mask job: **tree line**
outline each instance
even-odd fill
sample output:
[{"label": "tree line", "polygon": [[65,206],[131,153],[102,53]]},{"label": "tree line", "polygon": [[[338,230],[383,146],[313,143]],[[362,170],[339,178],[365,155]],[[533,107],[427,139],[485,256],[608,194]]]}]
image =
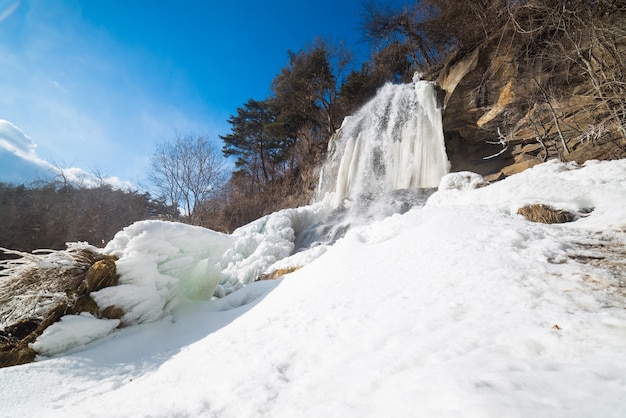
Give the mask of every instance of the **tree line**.
[{"label": "tree line", "polygon": [[148,193],[115,189],[104,183],[96,187],[88,187],[52,181],[30,186],[0,183],[0,215],[2,219],[0,226],[0,247],[27,252],[37,249],[64,249],[66,242],[85,241],[97,246],[103,246],[119,231],[135,221],[152,218],[173,219],[172,215],[177,216],[177,210],[161,201],[152,199]]}]

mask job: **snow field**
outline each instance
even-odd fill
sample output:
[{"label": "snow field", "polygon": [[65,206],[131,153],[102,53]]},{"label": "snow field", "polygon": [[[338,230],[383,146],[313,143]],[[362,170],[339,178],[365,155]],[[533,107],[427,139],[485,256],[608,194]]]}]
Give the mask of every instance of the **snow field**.
[{"label": "snow field", "polygon": [[[407,416],[470,417],[620,417],[626,414],[626,365],[622,359],[626,342],[626,299],[621,272],[577,256],[600,250],[599,244],[610,244],[617,251],[625,242],[626,160],[583,165],[549,163],[478,190],[457,179],[433,195],[424,207],[355,228],[334,245],[320,252],[308,265],[278,281],[250,283],[216,301],[182,299],[157,321],[126,327],[80,349],[31,364],[0,370],[0,402],[4,416],[140,416],[403,417]],[[515,214],[516,208],[535,201],[582,212],[577,222],[560,225],[534,224]],[[290,223],[262,221],[237,236],[262,242],[265,231],[272,231],[268,243],[289,242],[288,224],[295,237],[309,215],[302,207]],[[237,254],[248,263],[259,256],[264,266],[275,261],[248,241]],[[182,227],[166,225],[164,239]],[[175,254],[187,258],[188,251],[168,253],[174,266]],[[182,238],[175,248],[194,248]]]}]

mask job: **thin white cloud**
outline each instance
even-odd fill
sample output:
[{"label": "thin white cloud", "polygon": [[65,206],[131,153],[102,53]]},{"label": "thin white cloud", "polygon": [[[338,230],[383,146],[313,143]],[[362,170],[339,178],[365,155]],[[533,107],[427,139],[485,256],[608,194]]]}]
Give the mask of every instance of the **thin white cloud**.
[{"label": "thin white cloud", "polygon": [[7,120],[0,119],[0,150],[4,150],[12,154],[16,157],[32,163],[56,177],[65,179],[68,183],[85,187],[96,187],[103,184],[107,184],[115,188],[127,190],[136,188],[131,182],[125,181],[115,176],[100,176],[86,171],[77,167],[60,167],[40,158],[36,152],[37,144],[26,134],[19,128]]},{"label": "thin white cloud", "polygon": [[68,91],[66,87],[65,87],[59,82],[55,80],[51,80],[52,85],[58,90],[63,93],[68,93]]},{"label": "thin white cloud", "polygon": [[20,0],[14,1],[7,1],[5,0],[0,2],[0,22],[4,21],[16,11],[20,5],[21,1]]},{"label": "thin white cloud", "polygon": [[182,70],[166,58],[151,55],[148,51],[121,44],[102,28],[94,27],[83,20],[78,3],[32,0],[6,21],[20,27],[18,32],[10,32],[7,25],[0,25],[0,92],[0,117],[15,123],[37,140],[37,155],[47,161],[72,161],[93,171],[98,170],[137,182],[147,174],[146,158],[153,152],[157,143],[172,139],[175,132],[207,134],[219,142],[218,134],[226,132],[227,115],[216,115],[204,105]]},{"label": "thin white cloud", "polygon": [[47,169],[51,167],[51,165],[38,157],[35,150],[37,146],[32,139],[17,127],[7,120],[0,119],[0,147],[22,159],[32,162],[42,167]]}]

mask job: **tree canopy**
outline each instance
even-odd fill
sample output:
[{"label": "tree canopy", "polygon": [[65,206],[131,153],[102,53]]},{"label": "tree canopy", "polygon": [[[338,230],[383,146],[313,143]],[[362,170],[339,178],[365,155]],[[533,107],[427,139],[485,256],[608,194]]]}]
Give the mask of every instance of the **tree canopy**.
[{"label": "tree canopy", "polygon": [[121,229],[138,220],[167,215],[173,211],[163,202],[152,198],[149,194],[117,189],[104,184],[97,187],[90,188],[64,183],[50,182],[30,187],[0,183],[0,215],[3,220],[0,224],[0,246],[21,251],[31,251],[38,248],[57,249],[64,249],[66,242],[85,241],[97,246],[105,244]]},{"label": "tree canopy", "polygon": [[160,144],[150,160],[151,164],[149,175],[149,180],[161,198],[173,207],[182,207],[191,224],[201,224],[200,214],[196,211],[199,204],[218,195],[224,182],[224,172],[225,162],[212,144],[205,136],[179,135],[173,141]]}]

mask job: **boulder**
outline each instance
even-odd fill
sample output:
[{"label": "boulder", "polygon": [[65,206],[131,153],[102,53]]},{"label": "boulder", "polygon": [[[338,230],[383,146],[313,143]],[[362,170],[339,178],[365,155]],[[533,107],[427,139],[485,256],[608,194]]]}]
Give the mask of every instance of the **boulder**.
[{"label": "boulder", "polygon": [[85,278],[85,285],[87,293],[88,293],[102,289],[106,287],[118,285],[119,276],[116,271],[115,259],[108,257],[97,261],[87,270]]}]

